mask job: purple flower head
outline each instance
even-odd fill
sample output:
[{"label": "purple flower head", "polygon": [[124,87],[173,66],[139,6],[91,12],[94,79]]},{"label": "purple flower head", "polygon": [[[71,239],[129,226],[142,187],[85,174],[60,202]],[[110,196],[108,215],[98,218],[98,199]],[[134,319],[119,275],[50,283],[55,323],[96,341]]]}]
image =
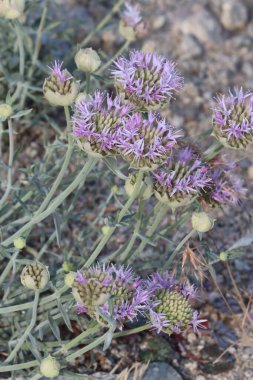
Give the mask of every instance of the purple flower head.
[{"label": "purple flower head", "polygon": [[133,5],[127,2],[126,1],[125,6],[125,7],[123,11],[121,20],[119,24],[119,31],[122,36],[127,40],[129,41],[133,41],[137,38],[142,38],[146,35],[147,31],[147,29],[145,23],[142,19],[139,8],[137,5]]},{"label": "purple flower head", "polygon": [[147,119],[144,119],[141,113],[137,112],[123,119],[123,126],[119,135],[118,144],[119,151],[121,152],[122,157],[130,163],[133,168],[140,168],[144,170],[151,170],[165,162],[170,154],[173,147],[176,143],[179,136],[167,122],[156,114],[149,111]]},{"label": "purple flower head", "polygon": [[173,209],[191,202],[194,197],[197,196],[207,188],[210,184],[211,180],[208,174],[208,167],[202,162],[198,153],[190,146],[176,148],[168,159],[166,164],[164,165],[158,170],[153,173],[154,179],[154,192],[157,199],[164,203],[169,204]]},{"label": "purple flower head", "polygon": [[253,141],[253,93],[244,93],[242,88],[235,88],[233,93],[230,90],[229,95],[221,95],[216,98],[216,103],[214,108],[213,123],[213,132],[215,136],[223,145],[234,148],[244,148]]},{"label": "purple flower head", "polygon": [[119,328],[127,321],[135,319],[139,313],[144,313],[149,296],[149,292],[143,287],[142,280],[134,274],[131,268],[127,268],[110,264],[102,266],[98,265],[79,272],[73,284],[72,293],[78,304],[77,310],[81,312],[82,310],[93,318],[97,318],[98,322],[105,323],[99,314],[99,310],[103,313],[114,319]]},{"label": "purple flower head", "polygon": [[123,19],[128,26],[134,27],[140,23],[142,19],[138,5],[132,5],[129,3],[125,3],[125,7],[123,13]]},{"label": "purple flower head", "polygon": [[183,332],[189,325],[193,326],[192,322],[195,314],[190,304],[190,300],[196,297],[196,291],[195,287],[184,284],[180,285],[176,284],[175,278],[170,276],[169,272],[161,273],[157,272],[152,274],[151,278],[146,281],[146,289],[150,295],[150,297],[147,303],[147,317],[149,318],[152,325],[158,332],[163,331],[169,334]]},{"label": "purple flower head", "polygon": [[209,162],[208,176],[211,178],[211,185],[206,191],[202,193],[201,197],[208,203],[214,206],[217,205],[235,204],[239,204],[241,200],[245,198],[246,190],[243,186],[242,180],[236,176],[233,172],[235,168],[235,165],[227,162],[224,157],[219,157],[219,156]]},{"label": "purple flower head", "polygon": [[70,106],[74,101],[78,94],[79,90],[79,83],[73,77],[66,69],[62,69],[63,62],[61,62],[56,60],[51,66],[48,66],[50,70],[50,77],[46,78],[43,85],[43,89],[44,97],[52,104],[58,106]]},{"label": "purple flower head", "polygon": [[131,109],[131,105],[122,104],[120,97],[116,96],[114,99],[108,94],[97,91],[96,92],[93,97],[88,100],[82,100],[75,104],[74,114],[72,118],[73,134],[82,149],[86,150],[89,154],[101,157],[107,155],[115,154],[116,149],[124,118],[130,111]]},{"label": "purple flower head", "polygon": [[48,66],[51,72],[51,75],[55,77],[61,84],[63,84],[67,81],[73,78],[70,74],[66,69],[62,69],[63,62],[62,62],[55,60],[53,64],[50,65],[52,66]]},{"label": "purple flower head", "polygon": [[174,63],[154,53],[146,53],[139,51],[131,51],[128,59],[121,57],[115,62],[115,69],[111,71],[117,87],[125,94],[125,98],[131,102],[138,110],[155,110],[167,104],[173,95],[174,91],[180,89],[183,83],[182,79],[178,74]]}]

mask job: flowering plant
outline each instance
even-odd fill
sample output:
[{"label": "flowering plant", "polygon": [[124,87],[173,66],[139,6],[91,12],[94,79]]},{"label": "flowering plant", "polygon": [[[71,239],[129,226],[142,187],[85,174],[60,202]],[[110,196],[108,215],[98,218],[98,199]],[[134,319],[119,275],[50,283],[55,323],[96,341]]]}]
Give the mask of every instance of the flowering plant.
[{"label": "flowering plant", "polygon": [[[23,16],[29,11],[25,1],[2,1],[0,12],[1,21],[18,42],[18,75],[9,76],[8,57],[2,59],[6,65],[3,80],[7,95],[0,105],[0,132],[8,131],[8,149],[2,144],[9,162],[1,167],[4,179],[1,183],[0,215],[1,227],[1,266],[0,283],[2,299],[0,307],[1,324],[3,331],[1,372],[21,371],[24,376],[38,380],[42,376],[53,378],[68,369],[72,371],[76,359],[103,343],[106,351],[114,338],[146,330],[167,335],[186,334],[189,329],[198,334],[207,329],[206,318],[199,315],[197,301],[197,287],[191,278],[176,279],[172,272],[178,273],[178,263],[184,264],[180,255],[186,244],[193,240],[198,244],[204,233],[211,233],[216,221],[210,214],[219,207],[238,204],[247,194],[242,182],[235,173],[236,165],[222,155],[223,145],[238,149],[248,146],[252,141],[252,94],[239,90],[217,98],[213,118],[213,134],[217,140],[208,149],[185,139],[183,131],[179,131],[160,113],[168,107],[183,85],[183,79],[177,70],[174,62],[157,54],[131,49],[128,55],[124,54],[130,43],[144,34],[146,27],[138,8],[127,3],[118,28],[126,41],[112,59],[103,63],[105,55],[90,48],[82,49],[122,5],[119,0],[102,22],[80,44],[80,50],[68,51],[67,64],[53,57],[59,55],[49,51],[53,64],[39,60],[43,29],[47,30],[46,26],[49,1],[45,3],[35,41],[34,49],[26,48],[25,32],[30,31],[29,20]],[[36,133],[36,126],[41,126],[45,146],[31,164],[24,164],[18,143],[26,144],[25,123]],[[173,248],[171,237],[179,226],[186,230],[192,220],[192,229]],[[156,264],[145,256],[147,246],[152,247],[152,256],[159,252],[160,268],[156,269]],[[157,242],[161,238],[171,243],[163,251]],[[64,114],[66,121],[66,130],[62,129]],[[111,215],[105,215],[113,202]],[[72,65],[72,74],[64,67]],[[208,256],[205,263],[208,268]]]}]

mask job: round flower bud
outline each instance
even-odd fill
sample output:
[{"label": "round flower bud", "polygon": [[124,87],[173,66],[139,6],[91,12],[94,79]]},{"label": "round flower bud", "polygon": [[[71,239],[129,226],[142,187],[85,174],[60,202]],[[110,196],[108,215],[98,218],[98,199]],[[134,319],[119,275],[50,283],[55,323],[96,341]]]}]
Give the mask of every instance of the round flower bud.
[{"label": "round flower bud", "polygon": [[12,113],[12,108],[9,104],[5,103],[4,104],[0,104],[0,121],[4,121],[10,117]]},{"label": "round flower bud", "polygon": [[80,92],[76,98],[75,101],[75,103],[77,103],[81,101],[85,101],[88,100],[88,94],[85,92]]},{"label": "round flower bud", "polygon": [[121,20],[119,24],[119,32],[122,36],[123,37],[128,41],[134,41],[136,38],[135,32],[133,27],[131,26],[126,24],[124,20]]},{"label": "round flower bud", "polygon": [[227,261],[228,259],[228,252],[221,252],[219,256],[221,261]]},{"label": "round flower bud", "polygon": [[53,378],[58,376],[60,371],[60,363],[54,358],[50,355],[48,357],[44,358],[41,362],[40,366],[40,370],[41,374],[47,378]]},{"label": "round flower bud", "polygon": [[107,225],[106,225],[102,227],[102,232],[104,236],[105,234],[105,236],[109,234],[111,230],[111,227]]},{"label": "round flower bud", "polygon": [[16,19],[20,17],[24,11],[25,7],[25,0],[1,0],[0,3],[0,17],[2,16],[6,18],[7,19],[12,20]]},{"label": "round flower bud", "polygon": [[63,265],[62,266],[63,270],[68,272],[69,271],[73,271],[74,269],[73,265],[71,263],[64,261]]},{"label": "round flower bud", "polygon": [[70,288],[72,287],[76,274],[75,272],[69,272],[69,273],[65,275],[64,279],[65,285],[69,287]]},{"label": "round flower bud", "polygon": [[22,250],[26,245],[26,240],[23,238],[22,237],[15,239],[13,242],[13,243],[15,247],[16,248],[20,250]]},{"label": "round flower bud", "polygon": [[119,186],[114,185],[113,187],[112,185],[111,191],[113,194],[117,194],[118,190],[119,190],[118,187]]},{"label": "round flower bud", "polygon": [[208,231],[212,229],[214,225],[214,219],[204,212],[201,212],[197,213],[193,213],[191,220],[193,229],[197,231],[198,232],[203,233]]},{"label": "round flower bud", "polygon": [[42,290],[47,284],[50,278],[50,275],[48,270],[46,266],[38,262],[34,262],[34,263],[28,265],[23,268],[21,275],[21,281],[22,285],[29,289],[36,290]]},{"label": "round flower bud", "polygon": [[68,106],[72,104],[76,98],[78,94],[79,90],[79,84],[71,75],[66,69],[62,70],[62,66],[63,62],[55,61],[53,66],[51,68],[50,66],[51,74],[44,82],[43,89],[44,95],[50,104],[58,106]]},{"label": "round flower bud", "polygon": [[[145,200],[151,197],[151,196],[153,192],[153,181],[151,177],[147,175],[143,178],[141,189],[139,195],[139,197]],[[131,174],[127,179],[125,183],[125,191],[130,198],[135,188],[137,175],[135,172],[135,174]]]},{"label": "round flower bud", "polygon": [[79,70],[87,73],[91,73],[96,71],[99,67],[101,64],[101,60],[99,56],[96,51],[91,48],[87,48],[85,49],[81,49],[76,53],[75,57],[75,61],[76,65]]}]

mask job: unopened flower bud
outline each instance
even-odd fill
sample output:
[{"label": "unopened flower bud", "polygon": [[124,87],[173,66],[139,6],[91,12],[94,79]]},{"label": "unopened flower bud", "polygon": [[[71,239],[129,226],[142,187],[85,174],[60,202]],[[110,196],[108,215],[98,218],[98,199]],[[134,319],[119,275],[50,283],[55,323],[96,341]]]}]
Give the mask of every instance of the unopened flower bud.
[{"label": "unopened flower bud", "polygon": [[79,90],[79,84],[71,75],[65,68],[63,71],[62,66],[63,62],[55,61],[53,66],[51,68],[50,66],[51,74],[44,82],[43,89],[44,95],[50,104],[58,106],[68,106],[72,104],[76,98],[78,94]]},{"label": "unopened flower bud", "polygon": [[198,232],[203,233],[208,231],[212,229],[214,225],[214,219],[204,212],[201,212],[197,213],[193,213],[191,220],[193,229],[197,231]]},{"label": "unopened flower bud", "polygon": [[11,116],[12,112],[12,108],[9,104],[5,103],[4,104],[0,104],[0,121],[4,121],[8,119]]},{"label": "unopened flower bud", "polygon": [[42,290],[47,284],[50,278],[50,275],[48,270],[46,266],[41,263],[37,262],[31,263],[24,267],[21,274],[21,282],[26,288],[34,290]]},{"label": "unopened flower bud", "polygon": [[75,279],[76,273],[74,272],[69,272],[69,273],[65,275],[64,279],[65,285],[69,287],[70,288],[71,288]]},{"label": "unopened flower bud", "polygon": [[[147,175],[146,175],[143,180],[139,195],[139,197],[145,200],[151,197],[151,196],[153,192],[153,181],[151,177]],[[127,179],[125,183],[125,191],[130,198],[135,188],[137,176],[137,174],[131,174]]]},{"label": "unopened flower bud", "polygon": [[219,256],[221,261],[227,261],[228,259],[228,252],[221,252]]},{"label": "unopened flower bud", "polygon": [[42,375],[48,378],[53,378],[59,375],[60,369],[60,363],[54,358],[50,355],[48,357],[44,358],[41,362],[40,367],[40,371]]},{"label": "unopened flower bud", "polygon": [[88,98],[88,94],[85,92],[80,92],[76,98],[75,101],[75,103],[77,103],[82,101],[86,101]]},{"label": "unopened flower bud", "polygon": [[23,238],[22,237],[15,239],[13,242],[13,243],[15,247],[16,248],[20,250],[22,250],[26,245],[26,240]]},{"label": "unopened flower bud", "polygon": [[112,186],[111,191],[114,195],[115,194],[117,193],[119,189],[118,190],[118,186],[114,185],[115,186]]},{"label": "unopened flower bud", "polygon": [[0,17],[2,16],[6,18],[6,19],[13,20],[18,18],[23,14],[25,7],[25,0],[0,0]]},{"label": "unopened flower bud", "polygon": [[73,271],[74,269],[73,265],[71,263],[64,261],[63,265],[62,266],[63,270],[68,272],[69,271]]},{"label": "unopened flower bud", "polygon": [[105,236],[109,234],[111,230],[111,227],[107,225],[106,225],[102,227],[102,232],[104,236],[105,234]]},{"label": "unopened flower bud", "polygon": [[91,73],[96,71],[99,67],[101,64],[101,60],[99,56],[96,51],[91,48],[87,48],[85,49],[81,49],[76,53],[75,57],[75,61],[76,65],[79,70],[87,73]]},{"label": "unopened flower bud", "polygon": [[129,25],[126,24],[124,20],[121,20],[119,24],[119,32],[122,36],[123,37],[128,41],[134,41],[136,38],[135,31],[133,27]]}]

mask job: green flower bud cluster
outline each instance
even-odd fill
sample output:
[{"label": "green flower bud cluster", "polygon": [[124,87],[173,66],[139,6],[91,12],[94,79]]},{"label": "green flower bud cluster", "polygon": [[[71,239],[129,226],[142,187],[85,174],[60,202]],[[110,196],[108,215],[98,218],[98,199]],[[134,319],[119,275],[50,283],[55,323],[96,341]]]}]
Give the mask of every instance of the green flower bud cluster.
[{"label": "green flower bud cluster", "polygon": [[164,289],[159,291],[156,295],[157,300],[160,301],[159,305],[156,307],[155,312],[161,313],[165,315],[166,319],[170,321],[170,325],[162,329],[168,334],[172,334],[174,330],[173,331],[173,327],[179,325],[181,331],[186,329],[190,322],[192,318],[193,312],[192,308],[189,302],[185,297],[185,296],[177,292],[171,292]]}]

